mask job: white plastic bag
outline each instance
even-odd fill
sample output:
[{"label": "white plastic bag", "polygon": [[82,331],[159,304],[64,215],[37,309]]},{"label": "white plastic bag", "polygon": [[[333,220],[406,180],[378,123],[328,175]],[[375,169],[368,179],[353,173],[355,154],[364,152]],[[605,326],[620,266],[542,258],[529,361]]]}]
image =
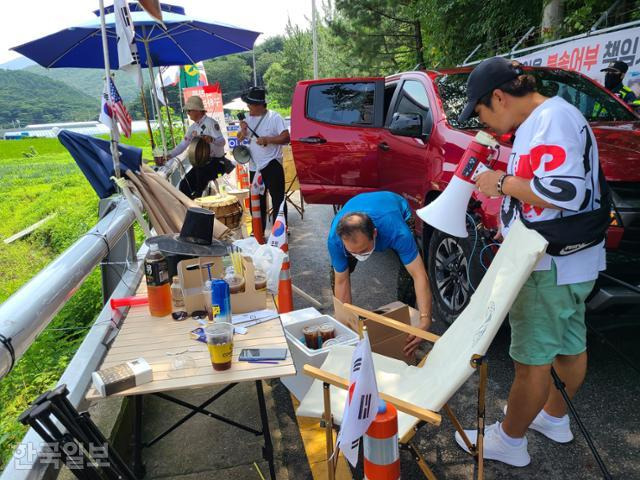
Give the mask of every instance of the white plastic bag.
[{"label": "white plastic bag", "polygon": [[254,237],[234,241],[233,244],[242,250],[242,254],[251,257],[255,268],[264,271],[267,277],[267,289],[274,294],[278,293],[279,277],[285,253],[279,248],[267,245],[262,245],[258,244]]}]

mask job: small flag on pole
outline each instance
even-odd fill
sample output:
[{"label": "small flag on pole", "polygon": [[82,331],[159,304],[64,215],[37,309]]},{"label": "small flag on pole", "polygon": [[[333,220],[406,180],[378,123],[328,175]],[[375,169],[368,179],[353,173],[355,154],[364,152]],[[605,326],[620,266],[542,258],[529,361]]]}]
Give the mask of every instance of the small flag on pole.
[{"label": "small flag on pole", "polygon": [[[99,121],[104,124],[112,130],[112,121],[115,119],[125,137],[131,137],[132,119],[123,102],[114,84],[113,80],[109,79],[109,81],[105,80],[105,84],[103,92]],[[109,94],[107,90],[109,84],[111,97],[113,103],[109,103]]]},{"label": "small flag on pole", "polygon": [[355,467],[357,463],[359,443],[361,438],[375,418],[377,414],[379,399],[378,391],[370,344],[366,334],[356,347],[352,356],[350,375],[350,385],[346,402],[341,426],[336,445],[343,453],[351,465]]},{"label": "small flag on pole", "polygon": [[140,73],[140,61],[135,36],[135,32],[133,20],[126,0],[114,0],[114,11],[116,24],[117,46],[119,69],[134,75],[139,89],[143,87],[142,80]]},{"label": "small flag on pole", "polygon": [[110,106],[107,83],[105,80],[101,102],[101,107],[99,117],[99,121],[107,127],[108,127],[110,131],[117,133],[117,127],[115,130],[113,127],[113,114],[112,109]]},{"label": "small flag on pole", "polygon": [[252,191],[257,192],[258,195],[264,195],[266,189],[265,188],[264,182],[261,174],[259,171],[254,174],[254,177],[251,186]]},{"label": "small flag on pole", "polygon": [[159,0],[138,0],[138,2],[148,14],[154,18],[162,24],[162,12]]},{"label": "small flag on pole", "polygon": [[283,249],[285,252],[289,249],[282,247],[288,244],[287,239],[287,228],[286,221],[284,213],[284,204],[286,200],[283,200],[280,206],[279,211],[274,224],[268,241],[268,245]]},{"label": "small flag on pole", "polygon": [[177,85],[179,81],[180,75],[180,66],[167,66],[165,67],[160,67],[158,73],[155,78],[156,91],[158,100],[165,106],[167,101],[166,101],[162,86],[167,87]]}]

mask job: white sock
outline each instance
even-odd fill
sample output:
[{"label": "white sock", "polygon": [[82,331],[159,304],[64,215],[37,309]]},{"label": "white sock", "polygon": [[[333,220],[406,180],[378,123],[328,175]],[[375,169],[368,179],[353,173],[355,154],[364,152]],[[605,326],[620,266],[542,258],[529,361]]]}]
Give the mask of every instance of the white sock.
[{"label": "white sock", "polygon": [[508,445],[515,447],[517,447],[521,445],[524,439],[523,437],[519,438],[514,438],[510,436],[505,433],[502,427],[502,423],[500,423],[499,426],[498,430],[501,437]]},{"label": "white sock", "polygon": [[563,423],[566,416],[566,415],[562,417],[556,417],[549,414],[543,409],[542,409],[540,413],[541,416],[545,419],[552,423],[558,424]]}]

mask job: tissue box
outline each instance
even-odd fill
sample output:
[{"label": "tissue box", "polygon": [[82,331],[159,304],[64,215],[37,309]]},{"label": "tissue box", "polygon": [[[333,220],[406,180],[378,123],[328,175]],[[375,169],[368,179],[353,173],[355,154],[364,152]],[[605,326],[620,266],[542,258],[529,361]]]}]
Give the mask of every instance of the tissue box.
[{"label": "tissue box", "polygon": [[142,358],[134,360],[101,370],[92,373],[93,384],[95,389],[104,397],[152,381],[153,377],[151,368],[147,361]]}]

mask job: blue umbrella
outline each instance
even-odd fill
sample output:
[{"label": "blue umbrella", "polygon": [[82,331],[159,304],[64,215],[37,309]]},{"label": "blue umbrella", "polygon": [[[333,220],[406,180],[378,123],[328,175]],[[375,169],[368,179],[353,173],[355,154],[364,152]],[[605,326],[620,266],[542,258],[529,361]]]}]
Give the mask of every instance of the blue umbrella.
[{"label": "blue umbrella", "polygon": [[[62,129],[58,136],[59,141],[66,147],[100,198],[106,198],[115,193],[116,189],[115,184],[110,179],[114,174],[114,168],[109,141],[104,140]],[[118,143],[120,167],[123,173],[128,170],[136,172],[140,171],[142,156],[142,149]]]},{"label": "blue umbrella", "polygon": [[[221,23],[210,22],[192,17],[183,14],[184,10],[171,5],[162,5],[164,29],[136,3],[129,4],[135,28],[141,67],[145,68],[149,66],[188,65],[207,59],[251,50],[257,37],[260,33]],[[103,68],[102,45],[100,19],[96,18],[75,27],[71,27],[13,48],[12,49],[48,68],[74,67],[79,68]],[[105,18],[107,29],[109,61],[112,68],[118,68],[117,40],[113,7],[107,8]],[[147,47],[152,60],[147,62]]]}]

